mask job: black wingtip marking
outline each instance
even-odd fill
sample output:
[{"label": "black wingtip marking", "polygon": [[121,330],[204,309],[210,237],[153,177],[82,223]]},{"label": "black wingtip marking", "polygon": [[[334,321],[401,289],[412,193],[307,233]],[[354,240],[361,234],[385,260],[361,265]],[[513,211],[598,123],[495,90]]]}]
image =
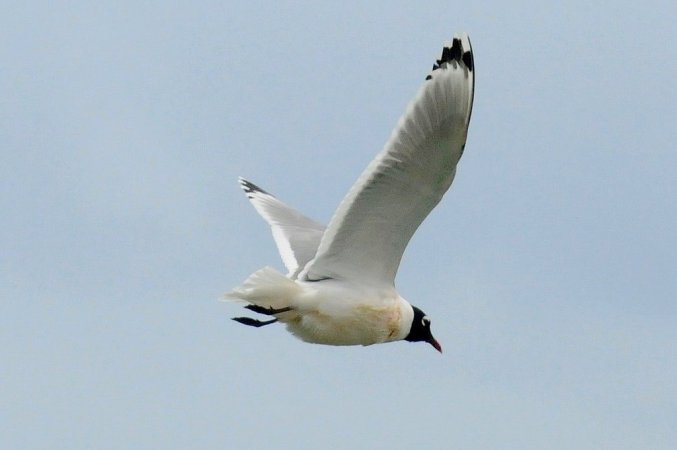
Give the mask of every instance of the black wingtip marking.
[{"label": "black wingtip marking", "polygon": [[[442,54],[439,60],[438,58],[433,66],[432,71],[433,72],[438,69],[442,68],[443,65],[453,61],[465,65],[471,73],[474,69],[474,62],[472,53],[470,49],[466,50],[463,48],[463,44],[461,38],[454,38],[451,46],[447,46],[443,47]],[[424,78],[428,80],[432,79],[432,73]]]},{"label": "black wingtip marking", "polygon": [[473,72],[474,66],[473,55],[471,51],[467,51],[463,54],[462,59],[463,63],[465,64],[469,71]]},{"label": "black wingtip marking", "polygon": [[461,41],[459,38],[455,38],[454,37],[452,46],[449,53],[449,59],[446,61],[456,60],[457,62],[460,58],[461,54]]},{"label": "black wingtip marking", "polygon": [[461,55],[461,44],[460,39],[454,37],[453,42],[451,47],[443,47],[442,55],[437,61],[437,65],[440,65],[456,60],[458,61]]},{"label": "black wingtip marking", "polygon": [[263,189],[247,180],[240,178],[239,181],[241,187],[248,197],[252,197],[250,194],[260,193],[268,195],[271,195]]}]

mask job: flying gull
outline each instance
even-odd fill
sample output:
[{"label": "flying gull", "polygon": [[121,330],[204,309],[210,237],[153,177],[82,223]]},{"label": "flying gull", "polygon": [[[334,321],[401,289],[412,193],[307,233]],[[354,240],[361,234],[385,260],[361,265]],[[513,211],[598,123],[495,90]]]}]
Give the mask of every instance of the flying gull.
[{"label": "flying gull", "polygon": [[250,275],[242,284],[226,294],[226,299],[247,301],[246,309],[269,317],[267,321],[242,316],[233,319],[240,323],[258,328],[277,322],[285,324],[289,332],[306,342],[330,345],[367,345],[396,341],[427,342],[440,352],[442,348],[431,332],[429,317],[398,294],[394,281],[402,255],[412,235],[449,188],[455,176],[457,164],[464,151],[473,101],[475,67],[468,34],[458,33],[444,48],[417,94],[408,106],[385,146],[352,186],[326,227],[310,219],[251,182],[240,177],[240,185],[255,208],[271,227],[274,239],[288,273],[284,275],[271,267],[265,267]]}]

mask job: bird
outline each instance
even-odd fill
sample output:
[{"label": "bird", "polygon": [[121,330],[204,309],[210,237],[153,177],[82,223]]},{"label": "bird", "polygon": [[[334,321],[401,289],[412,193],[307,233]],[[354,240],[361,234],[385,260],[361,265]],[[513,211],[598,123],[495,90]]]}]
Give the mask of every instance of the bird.
[{"label": "bird", "polygon": [[233,317],[240,324],[258,328],[278,322],[285,325],[290,333],[305,342],[337,346],[354,345],[366,346],[397,341],[426,342],[442,354],[442,346],[433,335],[429,316],[401,296],[395,287],[395,278],[405,248],[418,227],[442,198],[453,182],[458,162],[464,152],[474,97],[475,73],[473,53],[467,33],[455,33],[452,41],[444,44],[441,56],[436,60],[417,93],[404,112],[382,150],[365,169],[340,203],[327,226],[312,220],[253,183],[241,177],[238,183],[254,207],[270,226],[275,243],[288,272],[284,274],[269,266],[257,270],[240,285],[224,295],[226,300],[245,302],[245,309],[269,318],[265,320],[248,317]]}]

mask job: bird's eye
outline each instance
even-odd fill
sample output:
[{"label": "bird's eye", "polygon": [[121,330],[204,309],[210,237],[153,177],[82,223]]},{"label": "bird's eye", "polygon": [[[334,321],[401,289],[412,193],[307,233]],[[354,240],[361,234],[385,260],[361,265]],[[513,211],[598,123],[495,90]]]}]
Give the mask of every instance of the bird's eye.
[{"label": "bird's eye", "polygon": [[422,325],[425,327],[430,325],[430,319],[426,316],[425,315],[422,319]]}]

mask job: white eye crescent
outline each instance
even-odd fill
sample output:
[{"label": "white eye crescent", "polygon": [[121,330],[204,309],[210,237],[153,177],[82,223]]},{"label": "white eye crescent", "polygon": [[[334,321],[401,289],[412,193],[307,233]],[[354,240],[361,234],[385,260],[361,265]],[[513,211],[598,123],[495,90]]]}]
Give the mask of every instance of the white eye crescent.
[{"label": "white eye crescent", "polygon": [[427,315],[422,318],[422,325],[424,326],[428,326],[430,324],[430,320]]}]

